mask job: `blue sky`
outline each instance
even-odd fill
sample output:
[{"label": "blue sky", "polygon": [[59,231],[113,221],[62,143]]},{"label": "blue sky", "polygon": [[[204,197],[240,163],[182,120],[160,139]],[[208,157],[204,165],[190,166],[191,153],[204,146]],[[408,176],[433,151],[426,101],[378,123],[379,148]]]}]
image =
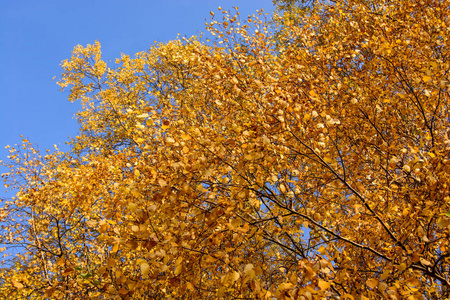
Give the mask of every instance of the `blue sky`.
[{"label": "blue sky", "polygon": [[[103,56],[106,61],[112,61],[122,53],[133,55],[138,52],[146,50],[155,42],[165,42],[176,38],[178,33],[185,37],[195,35],[204,30],[205,19],[209,20],[209,11],[217,12],[219,5],[226,10],[238,5],[241,16],[252,14],[262,8],[267,12],[273,11],[272,0],[207,0],[121,0],[79,0],[75,1],[57,0],[53,1],[39,0],[0,0],[0,160],[6,160],[8,152],[3,148],[7,145],[13,145],[21,142],[20,134],[38,145],[40,149],[53,148],[53,143],[63,150],[69,149],[64,144],[68,137],[76,135],[78,127],[73,115],[79,108],[78,103],[72,104],[67,101],[68,91],[61,92],[56,82],[61,73],[60,62],[70,57],[73,46],[91,44],[97,40],[101,43]],[[0,187],[0,197],[12,196],[4,193],[3,183]],[[0,167],[0,173],[7,171]]]}]

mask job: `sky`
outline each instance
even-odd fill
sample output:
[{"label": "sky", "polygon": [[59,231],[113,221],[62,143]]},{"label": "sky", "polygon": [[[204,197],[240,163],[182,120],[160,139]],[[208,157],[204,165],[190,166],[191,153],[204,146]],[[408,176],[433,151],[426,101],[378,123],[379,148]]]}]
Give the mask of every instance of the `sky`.
[{"label": "sky", "polygon": [[[79,0],[75,1],[63,0],[48,1],[44,0],[0,0],[0,160],[6,161],[8,153],[4,146],[22,143],[21,134],[41,149],[53,149],[55,143],[60,150],[69,150],[66,141],[77,134],[78,125],[73,116],[80,108],[78,103],[70,103],[67,99],[68,91],[61,91],[56,83],[62,71],[60,64],[64,59],[70,58],[73,46],[92,44],[97,40],[101,43],[103,59],[111,62],[122,53],[133,55],[138,52],[148,50],[155,42],[165,42],[175,39],[177,35],[188,36],[196,35],[205,30],[205,21],[210,19],[210,11],[217,12],[219,6],[227,10],[237,5],[242,17],[253,13],[262,8],[266,12],[273,11],[272,0],[126,0]],[[0,189],[0,198],[11,197],[11,192],[6,193],[2,183]],[[0,173],[6,172],[6,168],[0,167]]]}]

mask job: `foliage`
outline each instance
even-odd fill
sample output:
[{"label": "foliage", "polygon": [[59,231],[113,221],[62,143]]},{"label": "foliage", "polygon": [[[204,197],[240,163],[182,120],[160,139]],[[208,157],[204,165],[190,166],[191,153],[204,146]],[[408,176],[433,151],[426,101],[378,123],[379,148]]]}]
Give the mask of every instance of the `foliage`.
[{"label": "foliage", "polygon": [[322,298],[359,299],[442,299],[449,296],[450,242],[449,99],[448,87],[450,19],[447,1],[340,0],[316,2],[307,13],[297,14],[295,22],[287,20],[285,12],[275,16],[278,32],[272,34],[262,12],[245,20],[222,11],[224,19],[207,25],[213,39],[205,43],[195,37],[157,45],[133,58],[124,55],[111,67],[101,60],[100,44],[76,47],[70,60],[63,61],[62,88],[70,87],[69,101],[81,101],[84,109],[77,114],[81,133],[71,142],[72,152],[41,153],[27,141],[11,150],[9,172],[3,175],[6,183],[19,190],[15,198],[3,201],[0,216],[3,223],[1,238],[8,251],[21,245],[19,253],[1,272],[0,294],[3,298],[58,299],[219,299],[318,299]]}]

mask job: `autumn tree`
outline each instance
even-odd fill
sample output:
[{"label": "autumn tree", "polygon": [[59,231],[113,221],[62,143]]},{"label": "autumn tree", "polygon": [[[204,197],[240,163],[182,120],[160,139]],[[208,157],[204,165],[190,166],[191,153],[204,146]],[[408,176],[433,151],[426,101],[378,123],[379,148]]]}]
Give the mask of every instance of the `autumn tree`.
[{"label": "autumn tree", "polygon": [[[76,47],[71,58],[63,62],[62,88],[70,88],[69,101],[81,101],[84,109],[77,114],[81,133],[70,142],[72,151],[40,153],[29,141],[11,149],[9,173],[3,175],[5,182],[18,190],[15,198],[1,201],[2,240],[7,250],[20,245],[17,256],[1,269],[0,294],[3,298],[110,299],[322,299],[442,299],[450,296],[450,242],[449,97],[449,2],[441,0],[396,0],[317,1],[301,14],[284,5],[270,20],[262,12],[241,20],[238,13],[223,11],[209,23],[210,41],[195,37],[159,44],[132,57],[124,55],[110,67],[101,59],[100,44]],[[296,1],[278,1],[279,6]]]}]

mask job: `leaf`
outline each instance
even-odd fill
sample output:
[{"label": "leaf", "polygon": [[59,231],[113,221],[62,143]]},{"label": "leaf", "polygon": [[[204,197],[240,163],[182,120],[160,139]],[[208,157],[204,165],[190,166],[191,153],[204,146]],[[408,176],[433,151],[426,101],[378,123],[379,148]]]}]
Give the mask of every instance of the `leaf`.
[{"label": "leaf", "polygon": [[96,227],[98,223],[97,221],[93,220],[89,220],[85,223],[89,226],[92,227]]},{"label": "leaf", "polygon": [[55,264],[59,266],[64,266],[65,264],[65,258],[62,256],[60,257],[56,260]]},{"label": "leaf", "polygon": [[56,289],[56,287],[50,287],[46,289],[45,293],[45,297],[52,297],[54,293],[54,292]]},{"label": "leaf", "polygon": [[329,288],[331,284],[330,283],[325,281],[321,279],[319,279],[318,284],[318,285],[321,290],[325,290]]},{"label": "leaf", "polygon": [[148,275],[150,271],[150,267],[148,263],[146,262],[144,262],[140,264],[140,269],[143,276],[147,276]]},{"label": "leaf", "polygon": [[380,277],[381,280],[384,280],[390,276],[390,270],[386,269],[385,269]]},{"label": "leaf", "polygon": [[192,283],[188,282],[186,282],[186,286],[187,290],[193,291],[194,289],[194,287]]},{"label": "leaf", "polygon": [[313,97],[317,97],[318,96],[314,90],[310,90],[309,93],[310,96]]},{"label": "leaf", "polygon": [[111,250],[111,253],[116,253],[118,251],[119,247],[119,243],[115,243],[117,244],[114,244]]},{"label": "leaf", "polygon": [[11,279],[11,282],[14,287],[18,289],[23,289],[24,287],[25,286],[21,283],[13,279]]},{"label": "leaf", "polygon": [[234,271],[231,272],[223,276],[221,280],[223,284],[227,286],[231,285],[240,278],[240,274],[238,272]]},{"label": "leaf", "polygon": [[149,116],[149,114],[148,113],[144,113],[139,115],[135,116],[138,118],[148,118]]},{"label": "leaf", "polygon": [[423,258],[420,258],[420,263],[425,266],[432,266],[432,263],[430,261]]},{"label": "leaf", "polygon": [[425,76],[422,77],[422,80],[425,82],[429,82],[427,81],[431,80],[431,77],[425,75]]},{"label": "leaf", "polygon": [[286,192],[286,188],[284,184],[280,184],[279,188],[281,193],[285,194],[284,193]]},{"label": "leaf", "polygon": [[446,216],[441,216],[443,217],[439,217],[436,223],[436,225],[440,228],[448,228],[446,227],[450,226],[450,218]]},{"label": "leaf", "polygon": [[191,137],[187,134],[185,133],[184,132],[181,136],[182,139],[186,141],[191,139]]},{"label": "leaf", "polygon": [[388,287],[386,283],[380,281],[378,284],[378,289],[381,291],[385,291],[387,288]]},{"label": "leaf", "polygon": [[175,264],[175,268],[174,275],[177,276],[182,272],[183,268],[183,257],[180,256],[176,261]]},{"label": "leaf", "polygon": [[232,229],[234,229],[240,226],[241,224],[241,220],[237,218],[236,219],[230,220],[230,224]]},{"label": "leaf", "polygon": [[180,275],[183,269],[183,267],[181,264],[179,265],[175,268],[174,275],[176,276]]},{"label": "leaf", "polygon": [[371,288],[374,289],[378,286],[378,280],[373,278],[371,278],[366,281],[366,285]]},{"label": "leaf", "polygon": [[255,273],[253,264],[247,264],[244,268],[244,273],[246,276],[247,277],[251,279],[255,277],[256,275]]},{"label": "leaf", "polygon": [[398,268],[400,271],[404,271],[407,267],[406,263],[401,263],[398,267]]}]

